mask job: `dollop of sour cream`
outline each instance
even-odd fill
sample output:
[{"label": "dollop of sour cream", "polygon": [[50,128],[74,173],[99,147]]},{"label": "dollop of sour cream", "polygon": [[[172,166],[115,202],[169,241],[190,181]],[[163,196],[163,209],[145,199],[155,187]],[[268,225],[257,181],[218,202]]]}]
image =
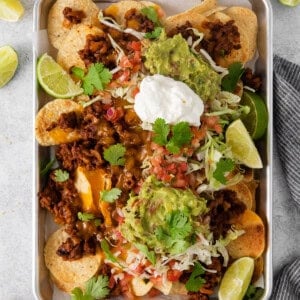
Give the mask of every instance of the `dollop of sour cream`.
[{"label": "dollop of sour cream", "polygon": [[200,97],[188,86],[184,83],[165,76],[156,74],[152,76],[148,76],[143,79],[140,86],[140,90],[135,99],[134,110],[142,121],[147,124],[153,124],[157,118],[162,118],[169,124],[175,124],[182,121],[186,121],[193,126],[200,126],[200,117],[203,113],[204,109],[204,104]]}]

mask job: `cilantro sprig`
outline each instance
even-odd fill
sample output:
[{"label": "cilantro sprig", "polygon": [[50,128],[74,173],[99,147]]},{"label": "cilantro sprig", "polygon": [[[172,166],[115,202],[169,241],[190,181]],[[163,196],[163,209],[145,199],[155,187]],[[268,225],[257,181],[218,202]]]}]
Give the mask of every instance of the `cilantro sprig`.
[{"label": "cilantro sprig", "polygon": [[[153,126],[154,135],[153,140],[156,143],[161,146],[165,146],[169,152],[175,154],[179,154],[181,147],[191,142],[192,137],[192,133],[188,123],[186,122],[180,122],[173,126],[172,131],[168,125],[165,120],[161,118],[157,118],[154,123]],[[169,138],[170,132],[172,132],[171,138]]]},{"label": "cilantro sprig", "polygon": [[152,264],[153,265],[157,264],[156,263],[156,258],[155,253],[154,251],[150,251],[146,245],[141,244],[137,243],[136,245],[135,243],[135,247],[144,254],[147,258]]},{"label": "cilantro sprig", "polygon": [[101,275],[97,277],[93,277],[86,282],[85,285],[85,291],[82,291],[82,289],[78,287],[74,288],[71,293],[71,299],[74,300],[88,300],[103,299],[109,295],[110,291],[108,286],[109,284],[109,280],[108,276],[105,276]]},{"label": "cilantro sprig", "polygon": [[107,259],[114,263],[118,264],[122,269],[124,267],[119,263],[117,259],[110,250],[110,248],[108,242],[104,239],[100,242],[101,248],[103,251]]},{"label": "cilantro sprig", "polygon": [[122,192],[119,188],[113,188],[110,190],[105,190],[100,192],[100,196],[101,200],[110,203],[112,203],[118,199]]},{"label": "cilantro sprig", "polygon": [[245,70],[241,62],[234,62],[229,66],[228,71],[229,72],[222,80],[221,85],[223,90],[226,91],[230,92],[234,92],[235,89],[237,85],[237,83],[241,77]]},{"label": "cilantro sprig", "polygon": [[55,178],[54,178],[56,182],[64,182],[68,180],[69,178],[69,173],[67,171],[60,169],[58,169],[54,171]]},{"label": "cilantro sprig", "polygon": [[205,272],[203,268],[199,262],[196,262],[194,266],[194,267],[193,271],[185,285],[186,289],[191,292],[198,292],[203,285],[206,281],[202,276]]},{"label": "cilantro sprig", "polygon": [[147,6],[149,7],[143,7],[145,8],[141,9],[141,13],[147,17],[147,18],[153,22],[155,26],[153,31],[145,34],[145,38],[150,39],[154,39],[159,37],[163,29],[159,20],[159,18],[156,10],[155,7],[151,6]]},{"label": "cilantro sprig", "polygon": [[112,75],[108,69],[101,63],[96,63],[89,66],[87,74],[85,74],[84,70],[78,67],[73,67],[72,69],[72,73],[77,77],[82,80],[82,87],[84,91],[84,93],[88,95],[92,95],[93,94],[95,90],[104,90],[107,84],[111,81],[112,77]]},{"label": "cilantro sprig", "polygon": [[225,174],[233,170],[235,166],[235,164],[233,160],[229,158],[222,158],[217,162],[215,172],[214,170],[213,176],[216,180],[223,184],[226,184],[227,181],[225,177]]},{"label": "cilantro sprig", "polygon": [[97,218],[93,215],[95,214],[83,212],[78,212],[77,216],[80,221],[85,222],[94,221],[92,222],[96,225],[94,226],[100,226],[101,224],[101,223],[100,219],[95,219]]},{"label": "cilantro sprig", "polygon": [[124,166],[125,162],[125,158],[124,157],[126,150],[126,148],[121,144],[115,144],[104,150],[104,159],[110,163],[112,165],[119,165]]},{"label": "cilantro sprig", "polygon": [[260,287],[254,287],[254,286],[250,284],[243,299],[244,300],[260,300],[262,297],[264,293],[264,289]]}]

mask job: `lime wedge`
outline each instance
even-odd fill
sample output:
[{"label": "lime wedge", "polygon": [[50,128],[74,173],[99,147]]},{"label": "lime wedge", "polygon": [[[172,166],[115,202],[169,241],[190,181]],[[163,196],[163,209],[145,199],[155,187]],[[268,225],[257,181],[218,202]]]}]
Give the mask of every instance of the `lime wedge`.
[{"label": "lime wedge", "polygon": [[40,84],[47,93],[52,96],[58,98],[71,98],[78,95],[82,94],[83,90],[73,81],[71,77],[52,57],[45,53],[40,58],[37,65],[37,74],[38,80]]},{"label": "lime wedge", "polygon": [[255,140],[261,138],[264,134],[266,130],[268,123],[268,114],[266,106],[264,100],[258,95],[252,92],[244,91],[240,104],[243,105],[247,105],[250,109],[249,113],[242,116],[241,115],[241,119],[246,127],[251,136]]},{"label": "lime wedge", "polygon": [[259,154],[245,126],[241,120],[237,119],[229,125],[226,131],[226,143],[231,149],[233,155],[235,159],[236,159],[241,163],[251,168],[261,168],[263,167],[261,159]]},{"label": "lime wedge", "polygon": [[0,88],[1,88],[11,80],[11,79],[14,75],[18,65],[18,58],[17,54],[14,49],[10,46],[6,46],[0,47]]},{"label": "lime wedge", "polygon": [[300,4],[300,0],[279,0],[280,3],[287,6],[294,7]]},{"label": "lime wedge", "polygon": [[0,19],[3,20],[13,22],[17,22],[24,13],[24,8],[19,0],[0,0]]},{"label": "lime wedge", "polygon": [[249,257],[242,257],[234,262],[226,271],[223,277],[221,282],[220,287],[218,294],[219,300],[242,300],[246,292],[251,280],[253,274],[254,268],[254,259]]}]

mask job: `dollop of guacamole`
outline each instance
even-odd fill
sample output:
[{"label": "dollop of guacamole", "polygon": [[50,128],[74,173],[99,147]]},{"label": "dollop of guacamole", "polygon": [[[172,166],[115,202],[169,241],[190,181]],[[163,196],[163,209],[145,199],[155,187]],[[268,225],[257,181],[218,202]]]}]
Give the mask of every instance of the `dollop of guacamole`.
[{"label": "dollop of guacamole", "polygon": [[138,196],[131,196],[123,210],[125,220],[121,227],[121,231],[124,237],[130,242],[134,244],[143,244],[159,253],[167,253],[176,254],[184,252],[190,246],[195,242],[195,234],[199,232],[203,232],[208,229],[199,223],[198,217],[207,212],[206,200],[197,196],[189,189],[183,190],[166,186],[153,176],[149,176],[143,184]]},{"label": "dollop of guacamole", "polygon": [[195,56],[190,50],[187,41],[179,34],[171,38],[167,38],[166,34],[163,32],[158,40],[151,43],[146,49],[144,53],[145,59],[145,67],[149,70],[151,74],[159,74],[172,77],[185,83],[192,89],[205,101],[214,99],[216,95],[220,90],[221,79],[218,73],[213,70],[200,56]]}]

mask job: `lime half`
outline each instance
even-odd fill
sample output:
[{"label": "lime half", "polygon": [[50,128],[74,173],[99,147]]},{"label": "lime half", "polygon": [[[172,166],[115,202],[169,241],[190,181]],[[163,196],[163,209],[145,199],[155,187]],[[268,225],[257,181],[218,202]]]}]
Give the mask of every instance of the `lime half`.
[{"label": "lime half", "polygon": [[37,74],[38,80],[40,84],[47,93],[52,96],[58,98],[71,98],[78,95],[82,94],[83,90],[73,81],[71,77],[52,57],[45,53],[40,58],[37,65]]},{"label": "lime half", "polygon": [[0,0],[0,19],[3,20],[13,22],[17,22],[24,13],[24,8],[19,0]]},{"label": "lime half", "polygon": [[234,262],[226,271],[223,277],[221,282],[220,287],[218,294],[219,300],[242,300],[246,292],[251,280],[253,274],[254,268],[254,259],[249,257],[242,257]]},{"label": "lime half", "polygon": [[266,106],[264,100],[258,95],[252,92],[244,91],[240,104],[248,106],[250,109],[249,113],[241,116],[241,119],[246,127],[251,136],[254,140],[261,138],[264,134],[266,130],[268,123],[268,114]]},{"label": "lime half", "polygon": [[0,88],[1,88],[11,80],[11,79],[14,75],[18,65],[18,58],[17,54],[14,49],[10,46],[6,46],[0,47]]},{"label": "lime half", "polygon": [[280,3],[287,6],[294,7],[300,4],[300,0],[279,0]]},{"label": "lime half", "polygon": [[241,120],[237,119],[229,125],[226,131],[226,143],[231,149],[233,155],[235,159],[236,159],[241,163],[251,168],[261,168],[263,167],[261,159],[259,154],[254,143],[249,134],[245,126]]}]

